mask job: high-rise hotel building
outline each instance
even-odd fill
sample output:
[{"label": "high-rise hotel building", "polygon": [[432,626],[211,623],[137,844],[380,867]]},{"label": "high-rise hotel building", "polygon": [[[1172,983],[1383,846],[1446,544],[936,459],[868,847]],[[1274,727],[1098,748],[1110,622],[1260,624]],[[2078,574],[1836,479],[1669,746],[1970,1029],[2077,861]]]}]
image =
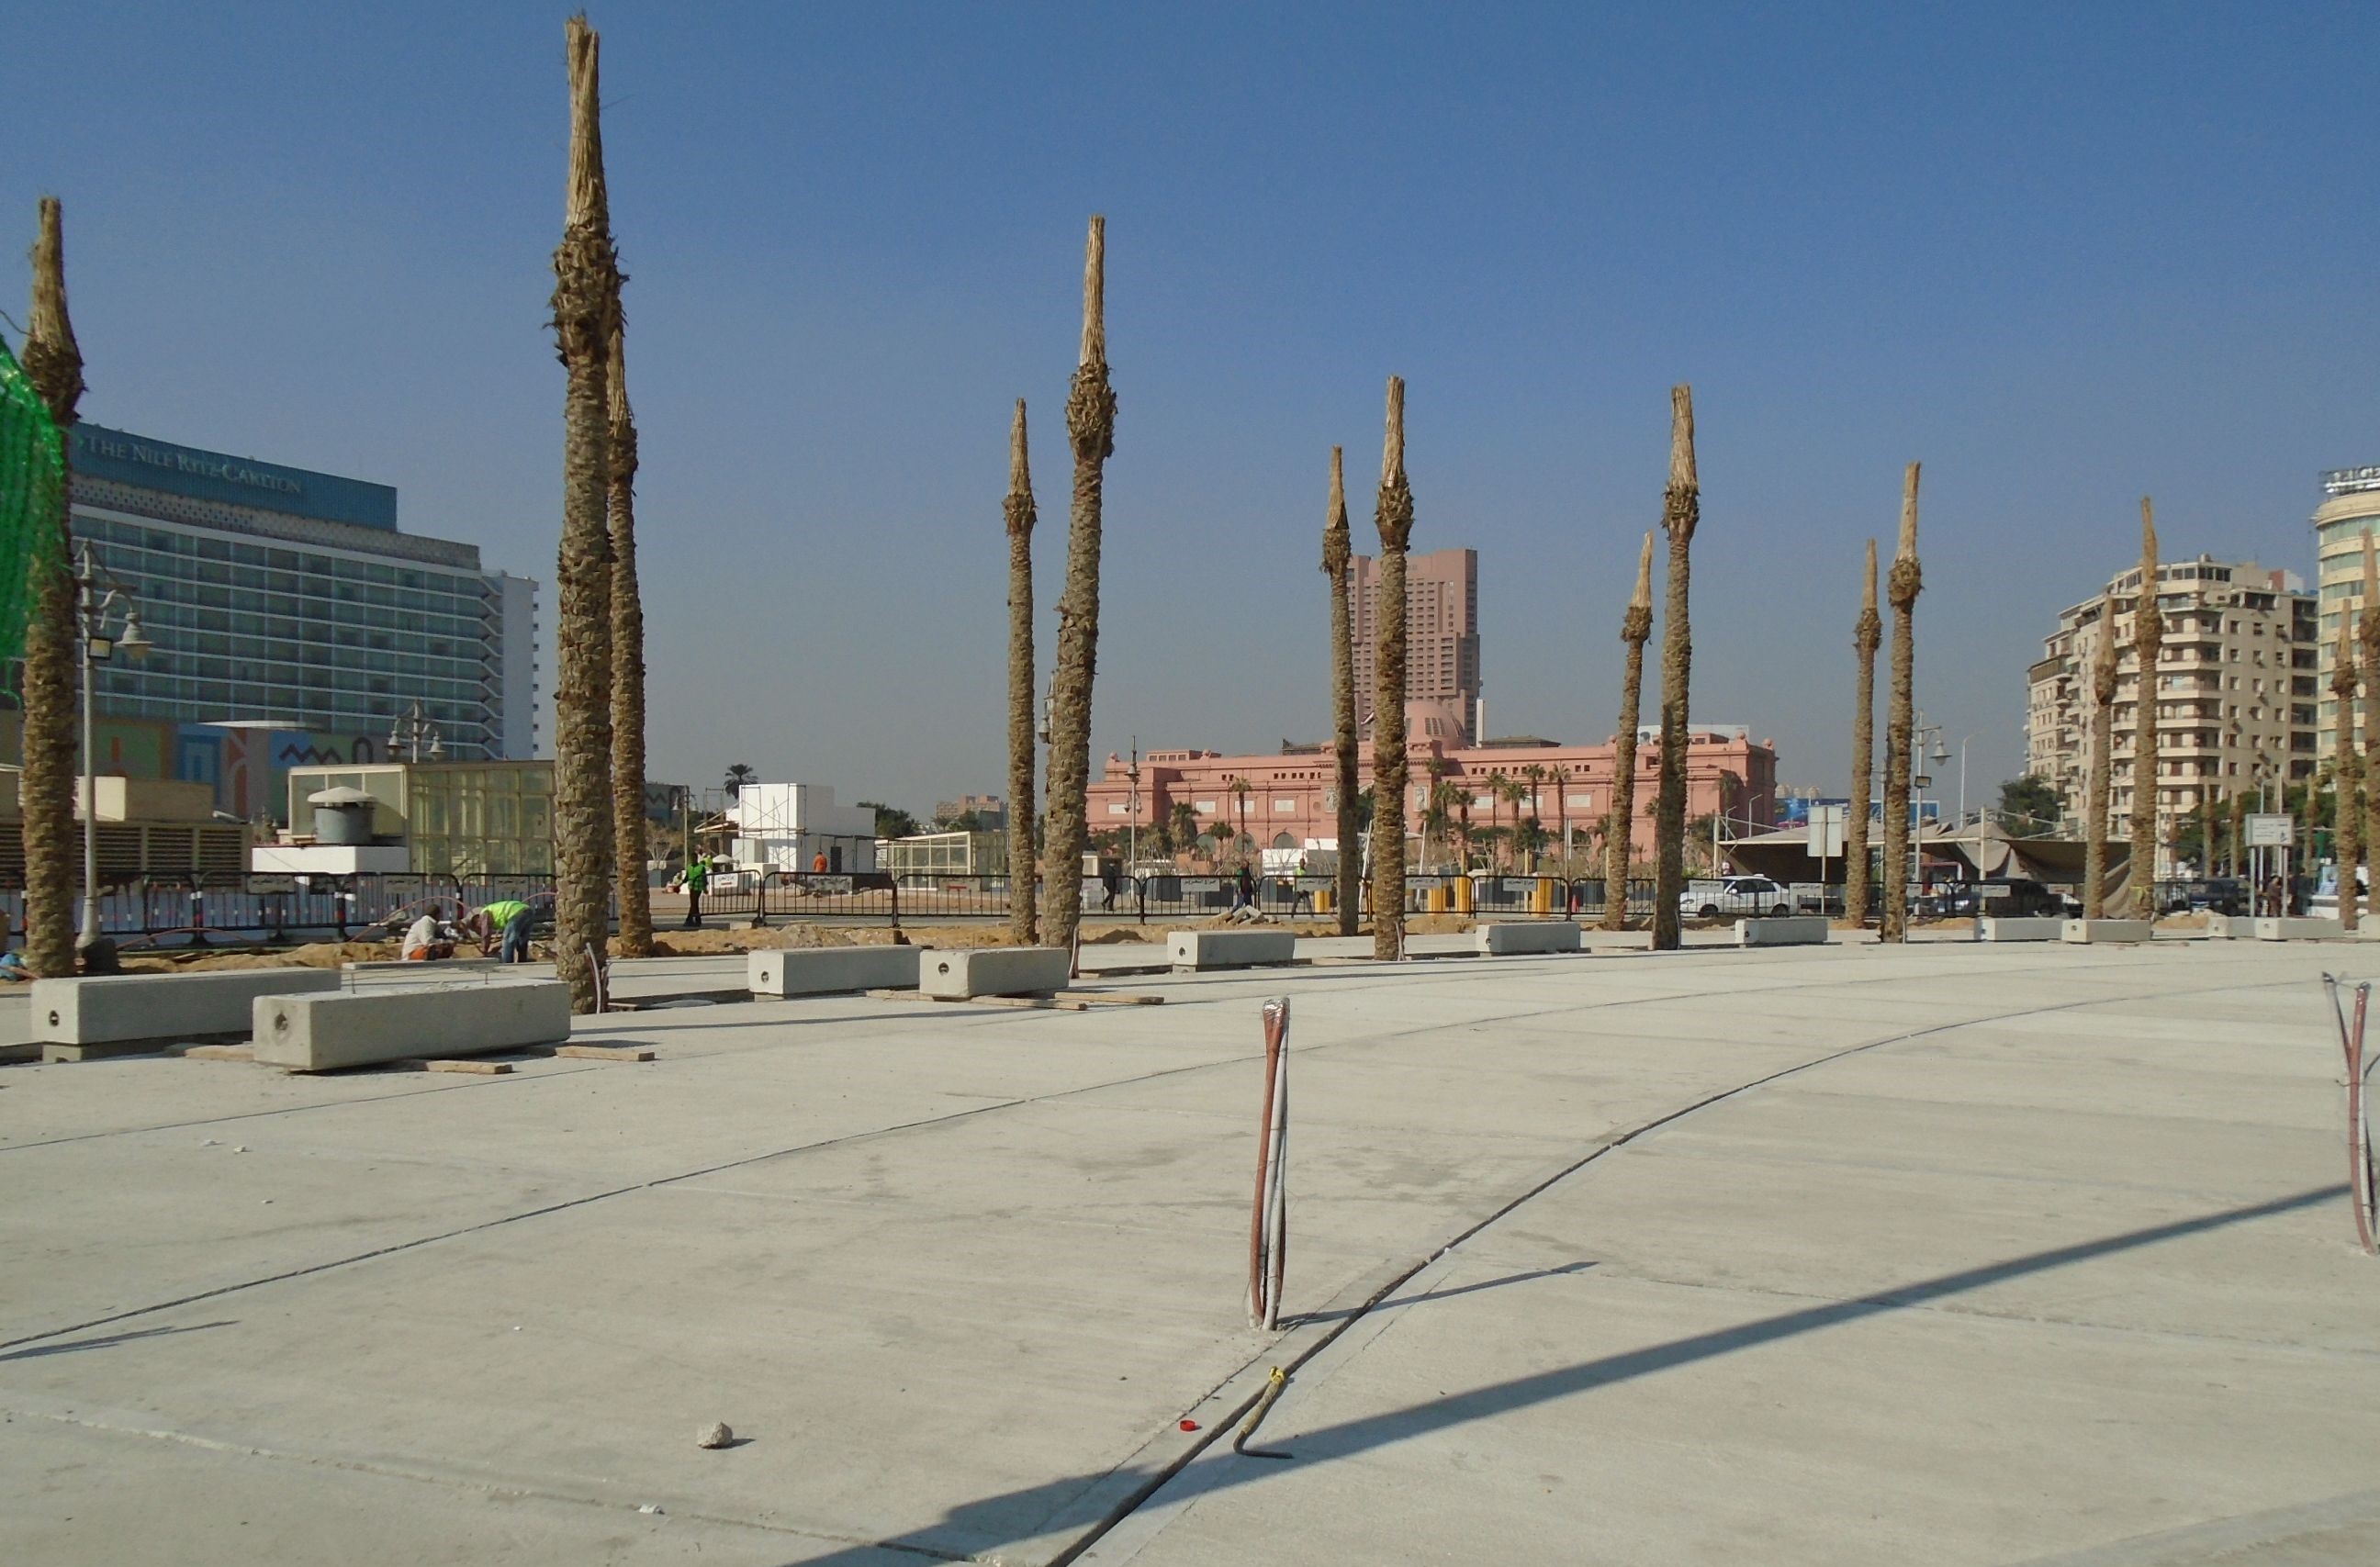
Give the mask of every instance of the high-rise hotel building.
[{"label": "high-rise hotel building", "polygon": [[83,422],[72,427],[71,528],[79,547],[87,541],[104,573],[128,588],[153,650],[144,662],[116,660],[100,667],[95,690],[102,716],[184,727],[229,725],[291,735],[298,752],[370,753],[418,706],[449,759],[528,759],[538,752],[536,582],[483,567],[476,545],[398,531],[396,490],[389,486],[188,447]]},{"label": "high-rise hotel building", "polygon": [[[1460,717],[1460,734],[1410,735],[1415,744],[1436,741],[1451,747],[1475,744],[1484,739],[1481,656],[1478,613],[1477,553],[1470,549],[1452,549],[1408,555],[1406,592],[1408,702],[1443,703]],[[1379,567],[1376,558],[1359,554],[1353,557],[1350,586],[1358,722],[1369,732],[1376,688],[1375,646],[1380,612]]]}]

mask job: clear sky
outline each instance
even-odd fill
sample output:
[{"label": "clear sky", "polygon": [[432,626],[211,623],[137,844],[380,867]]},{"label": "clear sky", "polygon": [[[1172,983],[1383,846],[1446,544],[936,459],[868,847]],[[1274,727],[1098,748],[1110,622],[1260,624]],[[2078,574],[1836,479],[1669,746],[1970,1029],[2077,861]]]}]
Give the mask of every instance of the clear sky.
[{"label": "clear sky", "polygon": [[[1918,701],[1971,747],[1971,798],[2021,765],[2024,670],[2057,613],[2136,554],[2137,497],[2155,494],[2168,553],[2250,553],[2309,575],[2319,469],[2380,460],[2373,56],[2380,17],[2370,5],[1082,7],[629,5],[599,5],[613,208],[626,269],[657,778],[712,784],[729,761],[912,807],[1003,784],[1005,431],[1014,396],[1032,404],[1045,671],[1069,484],[1061,411],[1075,347],[1084,219],[1108,214],[1110,350],[1122,410],[1109,482],[1095,744],[1262,748],[1329,732],[1324,588],[1317,567],[1329,445],[1345,444],[1359,541],[1368,534],[1386,375],[1407,378],[1415,549],[1478,548],[1490,728],[1601,739],[1616,715],[1620,618],[1641,532],[1658,521],[1670,383],[1695,387],[1705,496],[1695,574],[1695,716],[1775,737],[1786,781],[1841,789],[1862,541],[1893,532],[1902,463],[1925,464]],[[0,294],[18,321],[37,193],[66,200],[71,298],[99,423],[397,484],[407,529],[480,541],[490,565],[551,580],[559,525],[562,378],[545,322],[567,140],[560,6],[83,4],[6,23],[17,63],[0,113],[0,213],[18,227]]]}]

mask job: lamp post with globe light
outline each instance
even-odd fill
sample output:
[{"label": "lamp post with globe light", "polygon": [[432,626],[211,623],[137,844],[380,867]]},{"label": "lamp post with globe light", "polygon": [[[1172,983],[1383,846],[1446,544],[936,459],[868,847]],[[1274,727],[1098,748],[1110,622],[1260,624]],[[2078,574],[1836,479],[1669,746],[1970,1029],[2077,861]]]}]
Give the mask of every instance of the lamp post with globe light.
[{"label": "lamp post with globe light", "polygon": [[[134,663],[141,662],[153,645],[144,634],[132,603],[133,591],[103,569],[88,542],[83,543],[75,579],[81,650],[83,900],[77,946],[86,970],[91,966],[89,956],[102,939],[98,889],[95,720],[94,690],[98,665],[112,662],[117,650]],[[120,604],[123,618],[120,635],[109,635],[109,613]]]}]

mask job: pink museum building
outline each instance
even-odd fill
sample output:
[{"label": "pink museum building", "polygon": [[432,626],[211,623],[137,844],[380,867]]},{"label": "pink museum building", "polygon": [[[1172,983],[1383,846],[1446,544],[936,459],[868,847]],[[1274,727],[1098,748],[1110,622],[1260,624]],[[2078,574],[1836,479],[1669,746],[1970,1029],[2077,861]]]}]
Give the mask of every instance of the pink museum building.
[{"label": "pink museum building", "polygon": [[[1203,834],[1218,828],[1245,831],[1260,849],[1334,846],[1337,834],[1332,759],[1326,747],[1267,755],[1231,756],[1197,749],[1153,750],[1143,755],[1136,791],[1125,759],[1112,753],[1088,792],[1089,827],[1095,833],[1170,820],[1177,802],[1189,805]],[[1512,824],[1515,806],[1492,797],[1485,780],[1499,771],[1524,790],[1517,816],[1535,816],[1548,833],[1548,854],[1589,854],[1599,844],[1603,816],[1609,808],[1617,745],[1520,742],[1465,746],[1463,714],[1448,701],[1408,702],[1409,780],[1405,831],[1417,838],[1434,758],[1440,780],[1467,794],[1472,825]],[[1773,826],[1776,803],[1776,754],[1772,741],[1754,741],[1742,725],[1695,725],[1689,732],[1686,816],[1691,820],[1723,812],[1733,838]],[[1659,749],[1658,728],[1643,730],[1637,747],[1633,840],[1649,858]],[[1359,775],[1369,784],[1372,750],[1366,741],[1359,755]]]}]

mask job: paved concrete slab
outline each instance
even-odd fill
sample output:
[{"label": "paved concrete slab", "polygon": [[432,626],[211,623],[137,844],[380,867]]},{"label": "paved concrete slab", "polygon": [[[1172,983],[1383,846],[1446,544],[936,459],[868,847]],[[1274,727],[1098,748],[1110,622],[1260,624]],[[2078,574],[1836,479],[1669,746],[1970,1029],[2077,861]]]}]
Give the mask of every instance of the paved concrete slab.
[{"label": "paved concrete slab", "polygon": [[[0,1073],[0,1558],[67,1562],[325,1561],[368,1537],[382,1560],[521,1562],[1049,1561],[1116,1515],[1085,1561],[2366,1561],[2380,1532],[2365,1462],[2380,1427],[2380,1321],[2338,1188],[2337,1063],[2313,977],[2337,953],[2269,944],[1999,948],[1959,944],[1433,961],[1134,980],[1169,1004],[1064,1014],[820,997],[583,1019],[577,1038],[652,1046],[654,1063],[527,1062],[512,1077],[294,1079],[240,1065],[149,1060]],[[1293,1002],[1292,1324],[1277,1341],[1246,1330],[1240,1302],[1264,997]],[[1201,1447],[1279,1362],[1299,1369],[1261,1438],[1297,1455],[1275,1464]],[[711,1419],[749,1440],[717,1453],[692,1445]]]}]

